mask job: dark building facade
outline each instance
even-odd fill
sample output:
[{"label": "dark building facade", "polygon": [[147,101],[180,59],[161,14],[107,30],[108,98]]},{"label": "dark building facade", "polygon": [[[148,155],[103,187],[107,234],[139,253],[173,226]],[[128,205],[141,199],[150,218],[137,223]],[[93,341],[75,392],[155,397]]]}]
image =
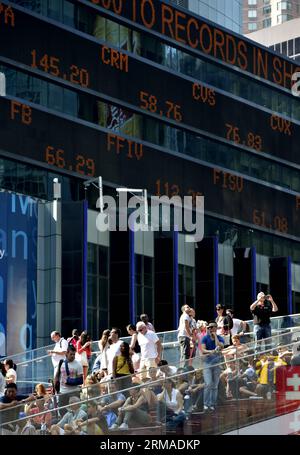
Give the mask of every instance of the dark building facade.
[{"label": "dark building facade", "polygon": [[[14,194],[21,213],[29,217],[29,207],[36,203],[35,255],[30,263],[33,292],[22,297],[26,311],[15,331],[22,330],[21,348],[47,344],[51,330],[60,328],[66,337],[73,328],[87,329],[95,340],[107,326],[119,326],[125,336],[125,326],[144,312],[149,314],[158,330],[176,329],[182,303],[187,303],[195,307],[198,319],[213,319],[216,303],[224,303],[245,319],[250,319],[249,307],[259,290],[272,293],[282,315],[300,311],[300,190],[298,144],[299,140],[300,100],[291,94],[291,76],[297,69],[296,63],[173,4],[156,0],[143,2],[101,1],[3,1],[0,16],[0,70],[6,78],[6,96],[0,98],[0,187],[5,194]],[[205,196],[204,240],[195,243],[187,241],[187,232],[119,231],[102,233],[97,228],[100,175],[103,182],[103,193],[117,200],[116,188],[144,189],[151,196]],[[9,297],[9,261],[14,259],[5,242],[9,228],[0,223],[0,270],[1,324],[3,354],[12,350],[8,337],[13,302]],[[25,236],[17,237],[18,230],[12,225],[12,244],[25,249]],[[61,194],[57,193],[54,178],[60,183]],[[8,199],[9,212],[14,203]]]}]

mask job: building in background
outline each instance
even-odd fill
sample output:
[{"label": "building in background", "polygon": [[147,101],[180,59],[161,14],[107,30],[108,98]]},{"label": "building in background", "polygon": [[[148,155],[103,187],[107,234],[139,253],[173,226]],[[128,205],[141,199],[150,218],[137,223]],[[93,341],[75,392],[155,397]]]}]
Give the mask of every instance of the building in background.
[{"label": "building in background", "polygon": [[243,0],[173,0],[169,0],[173,3],[179,6],[186,8],[202,17],[210,20],[229,29],[238,33],[242,33],[242,8]]},{"label": "building in background", "polygon": [[265,29],[257,31],[247,35],[247,37],[273,50],[299,62],[300,62],[300,18],[296,18],[286,23]]},{"label": "building in background", "polygon": [[300,16],[300,0],[294,0],[283,1],[277,0],[243,0],[243,22],[242,33],[246,34],[263,29],[275,26],[291,20]]}]

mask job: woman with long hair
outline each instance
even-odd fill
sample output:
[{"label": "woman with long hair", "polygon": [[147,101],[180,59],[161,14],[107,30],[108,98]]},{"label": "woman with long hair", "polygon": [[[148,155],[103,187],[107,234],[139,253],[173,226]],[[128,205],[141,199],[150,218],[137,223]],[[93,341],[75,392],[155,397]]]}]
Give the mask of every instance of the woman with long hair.
[{"label": "woman with long hair", "polygon": [[141,354],[141,349],[139,344],[137,338],[138,333],[137,333],[135,325],[131,324],[127,325],[126,329],[129,335],[131,335],[130,350],[132,354],[132,361],[134,369],[134,371],[138,371],[139,370]]},{"label": "woman with long hair", "polygon": [[78,342],[77,340],[76,349],[76,360],[77,360],[82,363],[83,369],[83,379],[85,382],[85,380],[87,376],[89,365],[89,361],[91,357],[91,347],[92,341],[91,343],[90,337],[86,331],[83,331],[80,336]]},{"label": "woman with long hair", "polygon": [[217,316],[215,320],[217,324],[217,335],[219,335],[223,337],[224,341],[224,347],[231,345],[231,330],[233,326],[233,324],[232,319],[230,315],[226,313],[226,306],[221,304],[216,305]]},{"label": "woman with long hair", "polygon": [[118,382],[122,383],[119,389],[130,388],[132,385],[131,375],[134,374],[134,370],[130,354],[130,350],[128,342],[123,342],[120,346],[120,355],[116,355],[113,360],[113,378],[124,378]]},{"label": "woman with long hair", "polygon": [[110,345],[109,342],[110,331],[111,330],[107,329],[102,332],[102,334],[101,338],[98,342],[98,346],[101,354],[101,372],[102,370],[106,376],[108,373],[108,366],[107,349],[108,351]]},{"label": "woman with long hair", "polygon": [[17,378],[16,367],[12,359],[7,359],[4,361],[4,365],[6,372],[6,377],[5,375],[6,382],[7,384],[11,383],[15,383],[17,382]]},{"label": "woman with long hair", "polygon": [[167,429],[174,429],[178,426],[182,426],[186,418],[185,414],[183,410],[184,406],[184,402],[183,397],[180,391],[176,388],[172,379],[168,378],[164,380],[163,391],[157,395],[157,400],[161,405],[159,408],[159,418],[161,421],[164,420],[164,412],[165,414],[165,418]]},{"label": "woman with long hair", "polygon": [[[45,385],[41,383],[36,385],[35,390],[36,401],[35,401],[37,409],[38,409],[37,414],[44,411],[53,409],[53,404],[51,395],[47,391]],[[33,418],[33,422],[39,427],[44,423],[48,427],[50,426],[52,419],[51,411]]]}]

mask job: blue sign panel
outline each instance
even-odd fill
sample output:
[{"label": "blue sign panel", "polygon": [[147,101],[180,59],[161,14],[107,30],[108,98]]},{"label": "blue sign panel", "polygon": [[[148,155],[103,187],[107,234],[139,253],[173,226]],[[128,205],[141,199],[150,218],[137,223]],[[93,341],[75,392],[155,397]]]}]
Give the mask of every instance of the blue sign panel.
[{"label": "blue sign panel", "polygon": [[0,356],[9,355],[34,348],[36,339],[37,277],[37,216],[38,204],[31,197],[13,194],[0,193]]}]

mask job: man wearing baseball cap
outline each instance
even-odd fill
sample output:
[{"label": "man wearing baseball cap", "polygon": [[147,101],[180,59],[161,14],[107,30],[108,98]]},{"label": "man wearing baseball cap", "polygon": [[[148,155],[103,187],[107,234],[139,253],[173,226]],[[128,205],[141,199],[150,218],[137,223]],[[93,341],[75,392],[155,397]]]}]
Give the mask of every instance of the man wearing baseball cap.
[{"label": "man wearing baseball cap", "polygon": [[[250,309],[254,317],[253,321],[254,325],[254,335],[257,341],[271,337],[271,330],[270,317],[273,312],[277,312],[278,308],[271,295],[269,294],[265,295],[264,292],[259,292],[257,296],[257,300],[251,304]],[[264,346],[267,348],[267,345]]]}]

